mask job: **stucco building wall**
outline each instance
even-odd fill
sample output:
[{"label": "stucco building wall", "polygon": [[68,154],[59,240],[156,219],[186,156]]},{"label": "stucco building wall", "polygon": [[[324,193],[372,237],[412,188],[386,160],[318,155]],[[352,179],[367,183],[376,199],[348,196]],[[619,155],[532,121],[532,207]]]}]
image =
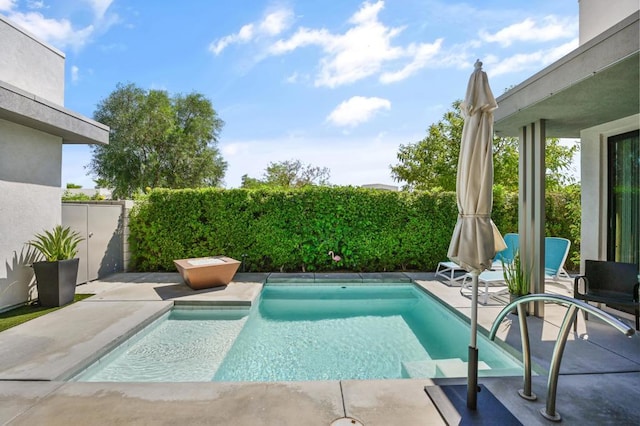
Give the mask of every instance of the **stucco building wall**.
[{"label": "stucco building wall", "polygon": [[23,264],[28,263],[26,242],[33,238],[34,234],[50,228],[60,222],[61,210],[60,199],[61,163],[62,145],[61,138],[0,119],[0,232],[2,236],[0,242],[0,309],[18,304],[28,300],[32,281],[32,270]]},{"label": "stucco building wall", "polygon": [[65,57],[62,52],[38,40],[32,35],[16,26],[0,15],[0,71],[0,80],[59,105],[64,105],[64,75]]},{"label": "stucco building wall", "polygon": [[64,108],[64,54],[11,23],[6,17],[0,17],[0,311],[25,302],[35,296],[33,275],[27,242],[37,233],[61,223],[61,172],[63,143],[108,143],[108,128]]},{"label": "stucco building wall", "polygon": [[601,0],[579,0],[579,44],[581,45],[598,35],[625,18],[640,9],[640,2],[637,0],[613,0],[609,1]]}]

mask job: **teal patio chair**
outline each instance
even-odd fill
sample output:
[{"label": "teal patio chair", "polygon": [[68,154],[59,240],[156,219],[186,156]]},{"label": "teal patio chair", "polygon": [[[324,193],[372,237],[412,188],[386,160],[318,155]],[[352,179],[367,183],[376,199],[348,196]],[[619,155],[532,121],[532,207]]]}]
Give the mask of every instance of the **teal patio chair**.
[{"label": "teal patio chair", "polygon": [[[482,299],[481,303],[486,305],[490,296],[505,294],[509,292],[504,278],[503,264],[512,263],[515,255],[519,248],[519,235],[515,233],[506,233],[503,238],[507,246],[505,249],[497,253],[493,261],[491,270],[484,271],[479,275],[478,282],[479,287],[478,289],[479,295]],[[464,274],[462,277],[460,292],[462,295],[466,295],[466,292],[471,290],[471,274]]]},{"label": "teal patio chair", "polygon": [[571,278],[563,267],[568,256],[570,246],[570,242],[568,239],[556,237],[545,237],[545,278],[550,278],[556,281],[560,278]]},{"label": "teal patio chair", "polygon": [[[466,270],[455,263],[450,261],[444,261],[438,263],[435,276],[443,278],[445,283],[450,286],[461,286],[465,280]],[[502,269],[502,263],[508,263],[512,262],[516,251],[518,250],[519,244],[518,234],[514,233],[506,233],[503,238],[507,246],[507,248],[497,253],[493,261],[491,270],[495,270]]]},{"label": "teal patio chair", "polygon": [[[519,246],[518,234],[506,234],[504,238],[508,248],[499,253],[500,257],[496,256],[497,262],[494,261],[494,270],[483,271],[479,276],[479,294],[483,299],[482,303],[486,305],[490,296],[508,293],[500,259],[506,263],[512,261],[516,251]],[[564,238],[554,237],[545,237],[545,279],[552,279],[557,282],[559,278],[570,278],[564,269],[564,264],[568,255],[570,247],[570,241]],[[465,274],[461,283],[460,293],[466,295],[467,291],[471,290],[471,274]]]},{"label": "teal patio chair", "polygon": [[503,238],[507,246],[505,249],[497,253],[495,258],[493,262],[492,269],[502,269],[502,263],[509,263],[513,262],[514,257],[519,248],[519,235],[516,233],[506,233]]}]

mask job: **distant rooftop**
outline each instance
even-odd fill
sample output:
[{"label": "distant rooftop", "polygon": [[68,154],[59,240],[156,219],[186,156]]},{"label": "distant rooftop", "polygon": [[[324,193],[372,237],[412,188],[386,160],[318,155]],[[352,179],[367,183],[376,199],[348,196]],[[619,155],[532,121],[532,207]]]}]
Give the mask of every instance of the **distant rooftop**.
[{"label": "distant rooftop", "polygon": [[383,184],[378,183],[375,183],[371,184],[367,184],[361,185],[361,187],[366,188],[384,190],[393,191],[397,191],[399,190],[398,186]]}]

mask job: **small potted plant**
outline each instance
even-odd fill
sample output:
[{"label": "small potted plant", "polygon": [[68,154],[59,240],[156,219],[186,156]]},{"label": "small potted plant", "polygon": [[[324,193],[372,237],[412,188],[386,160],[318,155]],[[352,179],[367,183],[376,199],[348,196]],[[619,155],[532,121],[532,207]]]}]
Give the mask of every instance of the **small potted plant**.
[{"label": "small potted plant", "polygon": [[79,260],[76,256],[79,244],[83,239],[78,232],[72,230],[68,227],[56,226],[50,231],[45,231],[40,234],[36,234],[34,240],[27,243],[36,249],[45,260],[33,262],[33,267],[35,275],[39,302],[41,306],[48,307],[62,306],[72,302],[74,298],[78,270]]},{"label": "small potted plant", "polygon": [[530,288],[530,273],[524,268],[519,251],[517,249],[514,254],[512,262],[506,263],[503,260],[502,264],[504,272],[505,281],[507,285],[510,296],[510,303],[522,296],[529,294]]}]

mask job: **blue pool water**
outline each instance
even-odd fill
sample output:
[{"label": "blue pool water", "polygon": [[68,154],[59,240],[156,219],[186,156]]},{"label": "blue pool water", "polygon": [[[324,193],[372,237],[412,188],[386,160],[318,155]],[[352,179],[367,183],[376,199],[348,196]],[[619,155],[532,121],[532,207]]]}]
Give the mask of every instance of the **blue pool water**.
[{"label": "blue pool water", "polygon": [[[443,306],[412,285],[384,286],[265,286],[258,302],[253,309],[176,308],[75,378],[82,381],[279,381],[404,378],[466,377],[466,363],[470,330],[467,324]],[[479,336],[480,376],[495,375],[519,375],[523,371],[519,362],[483,336]]]}]

